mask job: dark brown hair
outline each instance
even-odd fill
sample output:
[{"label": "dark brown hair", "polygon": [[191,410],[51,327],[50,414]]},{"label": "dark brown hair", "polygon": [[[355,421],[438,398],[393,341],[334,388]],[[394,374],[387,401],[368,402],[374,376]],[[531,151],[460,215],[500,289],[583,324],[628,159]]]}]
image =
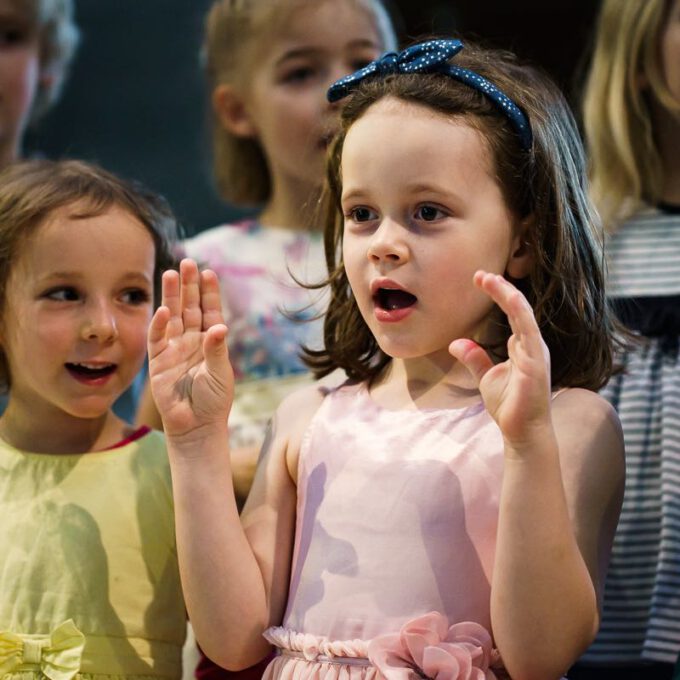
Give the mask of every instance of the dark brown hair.
[{"label": "dark brown hair", "polygon": [[[18,255],[26,242],[55,210],[73,204],[79,207],[76,217],[84,218],[99,215],[114,206],[121,208],[144,225],[152,237],[155,246],[154,301],[157,306],[160,300],[162,272],[176,264],[172,249],[177,233],[177,223],[165,200],[139,184],[121,179],[95,165],[79,161],[31,160],[10,165],[0,173],[0,309],[4,314],[7,284]],[[10,384],[4,354],[0,349],[0,383]]]},{"label": "dark brown hair", "polygon": [[[552,357],[552,381],[553,387],[578,386],[596,390],[604,384],[612,372],[613,322],[604,291],[604,263],[601,225],[587,194],[586,168],[582,144],[571,111],[556,85],[535,67],[521,64],[511,53],[481,48],[465,41],[465,47],[455,59],[455,64],[472,70],[489,79],[525,112],[533,131],[533,148],[524,150],[507,118],[482,93],[443,74],[392,75],[363,82],[347,101],[342,114],[342,128],[330,149],[324,205],[325,215],[325,242],[331,297],[324,325],[324,350],[305,350],[305,359],[318,377],[342,367],[351,379],[372,381],[392,359],[382,352],[361,315],[350,288],[341,257],[343,231],[341,158],[346,131],[376,102],[386,97],[410,102],[467,123],[479,131],[489,147],[492,166],[508,207],[517,218],[531,220],[524,238],[533,255],[533,269],[527,278],[514,282],[527,297]],[[499,360],[507,356],[504,341],[502,346],[489,348]],[[499,311],[505,341],[511,333],[506,318]]]}]

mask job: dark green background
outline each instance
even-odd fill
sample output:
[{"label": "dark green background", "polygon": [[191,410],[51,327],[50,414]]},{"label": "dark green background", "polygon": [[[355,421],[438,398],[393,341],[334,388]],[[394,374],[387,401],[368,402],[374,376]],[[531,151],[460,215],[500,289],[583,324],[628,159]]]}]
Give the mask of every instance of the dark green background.
[{"label": "dark green background", "polygon": [[[198,57],[204,13],[211,0],[76,0],[78,21],[82,32],[81,46],[61,102],[27,139],[26,152],[54,158],[77,157],[93,160],[122,175],[139,179],[168,198],[189,234],[234,218],[238,212],[218,200],[211,185],[203,82]],[[460,31],[511,49],[543,65],[558,80],[574,103],[577,99],[575,85],[588,46],[598,2],[592,0],[392,0],[402,17],[400,32],[404,40],[426,34]]]}]

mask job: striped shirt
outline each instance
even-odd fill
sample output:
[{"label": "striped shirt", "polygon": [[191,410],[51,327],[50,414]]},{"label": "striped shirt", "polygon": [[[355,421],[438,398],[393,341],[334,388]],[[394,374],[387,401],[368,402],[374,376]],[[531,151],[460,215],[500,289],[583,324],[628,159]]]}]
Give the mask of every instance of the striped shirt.
[{"label": "striped shirt", "polygon": [[597,639],[580,661],[587,663],[625,663],[645,661],[675,662],[680,651],[680,370],[678,349],[680,309],[680,214],[648,208],[624,224],[608,241],[609,295],[616,302],[635,300],[633,307],[638,317],[647,317],[646,323],[660,327],[648,334],[648,341],[622,356],[624,371],[610,380],[602,392],[618,410],[624,431],[627,475],[624,502],[606,582],[602,624]]}]

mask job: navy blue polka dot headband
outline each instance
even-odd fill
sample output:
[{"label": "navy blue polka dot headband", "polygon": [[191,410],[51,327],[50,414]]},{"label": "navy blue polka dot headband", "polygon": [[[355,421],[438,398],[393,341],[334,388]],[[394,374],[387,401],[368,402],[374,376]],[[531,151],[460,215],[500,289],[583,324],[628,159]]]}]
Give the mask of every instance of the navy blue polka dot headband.
[{"label": "navy blue polka dot headband", "polygon": [[442,73],[469,86],[485,95],[509,120],[518,135],[522,147],[526,150],[530,149],[532,144],[532,132],[527,117],[515,103],[487,79],[470,70],[448,64],[448,61],[464,48],[461,41],[452,39],[438,39],[416,44],[398,53],[390,52],[359,70],[335,82],[328,90],[327,97],[330,102],[335,102],[345,97],[363,81],[368,78],[381,77],[392,74],[429,73]]}]

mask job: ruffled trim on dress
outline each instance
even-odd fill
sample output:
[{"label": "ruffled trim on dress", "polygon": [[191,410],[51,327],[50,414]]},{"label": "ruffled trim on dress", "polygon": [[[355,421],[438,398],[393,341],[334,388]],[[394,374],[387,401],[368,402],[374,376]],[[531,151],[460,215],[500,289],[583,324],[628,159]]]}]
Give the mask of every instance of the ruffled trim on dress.
[{"label": "ruffled trim on dress", "polygon": [[360,639],[337,641],[307,633],[301,633],[281,627],[269,628],[263,636],[281,651],[264,672],[263,680],[417,680],[423,678],[431,680],[503,680],[508,677],[503,667],[499,652],[493,645],[490,633],[482,626],[473,622],[463,622],[449,626],[446,617],[434,611],[406,622],[398,633],[379,636],[368,642]]},{"label": "ruffled trim on dress", "polygon": [[381,676],[377,668],[371,664],[367,656],[367,642],[361,639],[338,641],[332,641],[325,637],[295,631],[281,627],[272,627],[265,631],[264,636],[271,644],[278,648],[279,652],[266,669],[263,680],[380,680]]}]

